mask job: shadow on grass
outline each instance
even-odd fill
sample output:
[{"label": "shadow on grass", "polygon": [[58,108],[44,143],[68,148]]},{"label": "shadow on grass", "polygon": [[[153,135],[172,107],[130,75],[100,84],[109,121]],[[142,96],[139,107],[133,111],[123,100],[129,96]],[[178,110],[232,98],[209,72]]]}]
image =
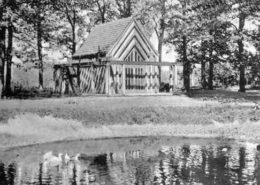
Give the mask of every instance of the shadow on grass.
[{"label": "shadow on grass", "polygon": [[247,90],[247,92],[245,93],[234,91],[226,89],[218,89],[214,90],[192,90],[191,93],[190,97],[193,98],[197,99],[210,100],[225,101],[223,100],[237,101],[246,102],[244,101],[259,102],[260,100],[260,90]]}]

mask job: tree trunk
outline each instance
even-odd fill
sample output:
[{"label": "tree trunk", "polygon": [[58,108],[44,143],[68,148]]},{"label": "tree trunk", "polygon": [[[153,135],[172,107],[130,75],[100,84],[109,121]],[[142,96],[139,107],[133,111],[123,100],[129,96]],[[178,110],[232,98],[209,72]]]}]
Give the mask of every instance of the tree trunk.
[{"label": "tree trunk", "polygon": [[[158,55],[159,62],[162,62],[162,50],[164,35],[164,28],[160,28],[162,29],[159,35],[158,48],[158,54],[159,56]],[[160,85],[161,83],[161,66],[158,66],[158,72],[159,77],[158,79]]]},{"label": "tree trunk", "polygon": [[75,35],[75,29],[73,26],[72,31],[72,52],[71,50],[73,56],[73,54],[74,54],[76,50],[76,46]]},{"label": "tree trunk", "polygon": [[203,89],[206,89],[206,85],[207,87],[206,82],[206,67],[204,58],[201,62],[201,84]]},{"label": "tree trunk", "polygon": [[159,62],[162,62],[162,50],[164,35],[164,31],[163,29],[159,36],[158,47],[158,56]]},{"label": "tree trunk", "polygon": [[[190,74],[191,70],[190,67],[191,69],[190,63],[187,57],[187,39],[186,35],[183,35],[182,38],[182,53],[183,57],[182,55],[183,63],[183,82],[185,90],[188,95],[190,94]],[[186,8],[187,3],[186,0],[184,0],[183,9],[183,16],[187,15],[186,14],[186,10],[187,6]]]},{"label": "tree trunk", "polygon": [[[4,94],[5,84],[5,42],[6,28],[5,26],[1,26],[0,29],[0,68],[1,66],[0,73],[0,94],[2,98]],[[4,21],[3,20],[3,17],[4,7],[1,7],[0,12],[0,22]]]},{"label": "tree trunk", "polygon": [[182,41],[182,45],[183,61],[183,73],[184,87],[186,92],[189,93],[190,93],[190,71],[191,71],[190,67],[190,63],[187,58],[187,40],[186,36],[183,36]]},{"label": "tree trunk", "polygon": [[[239,87],[239,92],[246,92],[245,85],[246,85],[245,81],[246,83],[245,76],[245,63],[243,55],[244,49],[243,38],[239,38],[241,39],[238,42],[238,53],[239,69],[240,74]],[[240,13],[239,18],[239,33],[241,34],[243,30],[245,24],[245,20],[246,16],[244,14]]]},{"label": "tree trunk", "polygon": [[39,89],[43,89],[43,65],[42,50],[42,32],[41,25],[42,27],[40,17],[38,17],[37,24],[37,44],[38,56],[39,64],[38,62],[39,72]]},{"label": "tree trunk", "polygon": [[214,88],[213,89],[213,84],[214,70],[214,63],[212,59],[211,59],[209,63],[209,75],[208,84],[208,88],[209,90],[213,90]]},{"label": "tree trunk", "polygon": [[[160,3],[162,3],[162,16],[160,20],[159,25],[160,26],[159,29],[158,34],[159,32],[158,37],[158,46],[159,62],[162,62],[162,49],[164,40],[165,24],[164,16],[166,13],[166,0],[164,0]],[[161,84],[161,66],[158,66],[159,79],[158,77],[159,84],[159,88]]]},{"label": "tree trunk", "polygon": [[131,8],[132,10],[131,5],[131,0],[127,0],[127,4],[126,7],[127,5],[126,9],[126,13],[125,17],[130,17],[132,15],[132,11]]},{"label": "tree trunk", "polygon": [[76,13],[74,9],[73,14],[73,21],[71,27],[72,25],[72,55],[75,53],[76,49],[76,35],[75,31],[76,17]]},{"label": "tree trunk", "polygon": [[11,20],[9,20],[8,29],[8,43],[6,55],[7,68],[6,69],[6,80],[5,95],[8,96],[6,97],[11,96],[12,92],[11,87],[11,73],[12,59],[12,55],[13,39],[13,24],[12,26]]},{"label": "tree trunk", "polygon": [[213,52],[211,48],[209,58],[209,71],[208,84],[208,88],[209,90],[213,90],[213,83],[214,69],[214,64],[212,52]]},{"label": "tree trunk", "polygon": [[242,39],[238,41],[239,51],[238,55],[238,59],[240,63],[239,68],[240,75],[239,88],[239,92],[244,92],[246,91],[245,86],[245,65],[243,59],[243,53],[244,47]]},{"label": "tree trunk", "polygon": [[207,85],[206,78],[206,49],[204,45],[206,43],[202,43],[201,48],[202,46],[202,50],[201,65],[201,84],[203,89],[206,89]]},{"label": "tree trunk", "polygon": [[101,14],[101,23],[104,24],[105,22],[105,17],[106,9],[106,5],[104,4],[102,9],[104,9],[100,12]]},{"label": "tree trunk", "polygon": [[[214,44],[211,38],[210,42],[209,55],[209,71],[208,84],[208,88],[209,90],[213,90],[213,79],[214,67],[213,52],[213,44]],[[213,34],[213,31],[211,30],[210,29],[209,33],[212,37]]]}]

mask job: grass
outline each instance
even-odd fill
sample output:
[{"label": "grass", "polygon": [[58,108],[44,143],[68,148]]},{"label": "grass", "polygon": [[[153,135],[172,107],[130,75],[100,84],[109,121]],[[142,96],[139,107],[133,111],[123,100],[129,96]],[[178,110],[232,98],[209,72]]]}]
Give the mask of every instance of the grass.
[{"label": "grass", "polygon": [[41,116],[50,115],[56,118],[59,118],[77,120],[81,122],[86,126],[94,126],[120,124],[146,124],[150,123],[155,124],[166,123],[177,124],[210,124],[214,120],[220,122],[232,122],[236,120],[241,121],[252,120],[256,121],[260,119],[259,111],[251,108],[252,104],[237,105],[228,103],[222,104],[218,102],[198,100],[186,97],[176,96],[147,96],[145,97],[88,97],[52,99],[32,100],[8,100],[0,102],[0,120],[4,123],[11,117],[13,117],[18,114],[33,113]]},{"label": "grass", "polygon": [[52,142],[57,141],[65,140],[90,139],[101,138],[124,137],[153,136],[168,136],[208,138],[216,138],[214,137],[223,138],[245,140],[260,140],[260,121],[254,122],[247,121],[242,123],[240,122],[227,123],[223,124],[215,121],[210,124],[205,125],[199,124],[171,124],[167,123],[161,124],[131,124],[133,125],[125,124],[104,125],[97,127],[84,126],[82,123],[74,120],[66,120],[49,116],[40,117],[40,116],[33,114],[16,115],[15,118],[9,119],[7,123],[0,126],[0,131],[1,141],[0,146],[3,147],[18,146],[36,143]]},{"label": "grass", "polygon": [[0,146],[8,146],[29,144],[33,143],[54,141],[68,139],[82,139],[106,137],[116,137],[158,135],[176,136],[205,137],[242,138],[259,140],[260,126],[260,110],[255,110],[251,107],[258,101],[258,92],[243,94],[235,94],[229,91],[218,90],[216,91],[194,91],[191,98],[184,96],[146,96],[124,97],[81,97],[59,98],[40,99],[30,100],[6,100],[0,101]]},{"label": "grass", "polygon": [[209,90],[193,90],[192,93],[191,97],[197,99],[212,100],[216,100],[223,103],[236,102],[249,102],[247,101],[254,102],[259,102],[260,100],[260,91],[258,90],[248,90],[247,93],[237,92],[238,88],[234,88],[234,89],[227,90],[227,89]]}]

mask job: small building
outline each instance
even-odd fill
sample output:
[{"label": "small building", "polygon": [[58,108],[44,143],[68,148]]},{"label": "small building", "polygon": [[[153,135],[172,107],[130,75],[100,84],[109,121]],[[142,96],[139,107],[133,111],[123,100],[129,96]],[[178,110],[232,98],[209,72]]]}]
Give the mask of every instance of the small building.
[{"label": "small building", "polygon": [[151,94],[158,93],[160,88],[159,77],[159,69],[163,66],[168,67],[168,79],[166,76],[166,82],[171,90],[178,84],[176,63],[158,62],[158,53],[146,35],[141,24],[133,18],[126,18],[115,21],[99,25],[94,27],[88,36],[86,40],[73,56],[70,64],[59,65],[55,65],[54,75],[55,85],[55,91],[62,93],[81,93],[104,94],[112,95],[117,94],[134,94],[138,93]]}]

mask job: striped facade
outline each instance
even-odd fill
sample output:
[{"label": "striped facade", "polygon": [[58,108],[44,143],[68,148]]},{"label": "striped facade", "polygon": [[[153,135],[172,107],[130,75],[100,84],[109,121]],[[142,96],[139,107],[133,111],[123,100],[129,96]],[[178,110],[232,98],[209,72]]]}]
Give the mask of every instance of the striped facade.
[{"label": "striped facade", "polygon": [[[156,50],[144,32],[142,27],[134,18],[127,18],[98,26],[91,32],[86,41],[73,57],[73,62],[67,69],[67,74],[65,74],[61,75],[61,66],[56,66],[54,75],[57,92],[66,93],[80,93],[107,94],[111,95],[118,94],[126,94],[147,93],[149,94],[158,93],[160,88],[159,79],[159,68],[162,64],[159,65],[158,60],[158,55]],[[171,88],[177,79],[173,77],[177,74],[177,66],[169,63],[164,65],[169,69],[167,80]],[[76,73],[72,73],[68,68],[72,68],[76,71]],[[68,86],[63,88],[60,86]]]}]

